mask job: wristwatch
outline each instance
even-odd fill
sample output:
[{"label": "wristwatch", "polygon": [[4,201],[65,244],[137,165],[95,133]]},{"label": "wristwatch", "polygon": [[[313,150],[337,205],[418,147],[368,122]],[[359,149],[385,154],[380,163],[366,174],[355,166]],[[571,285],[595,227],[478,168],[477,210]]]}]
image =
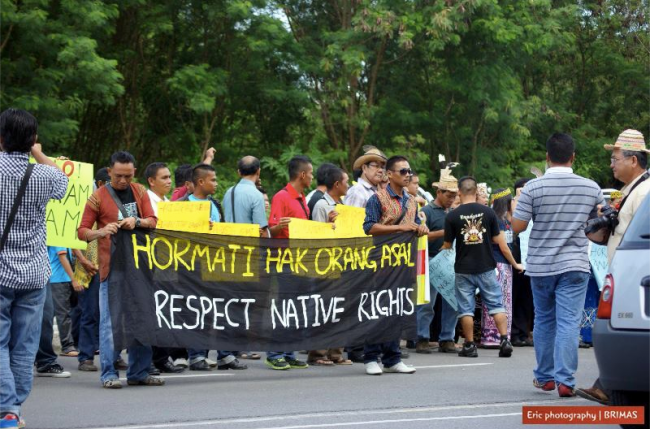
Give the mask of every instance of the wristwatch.
[{"label": "wristwatch", "polygon": [[141,219],[138,217],[136,217],[135,227],[138,228],[140,228],[141,224]]}]

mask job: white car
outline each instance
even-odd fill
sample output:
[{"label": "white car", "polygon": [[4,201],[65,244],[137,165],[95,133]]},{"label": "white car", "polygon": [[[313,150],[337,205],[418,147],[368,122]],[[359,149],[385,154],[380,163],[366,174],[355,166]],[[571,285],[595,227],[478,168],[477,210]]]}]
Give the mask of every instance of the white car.
[{"label": "white car", "polygon": [[599,306],[593,329],[593,339],[596,358],[600,372],[600,380],[604,387],[611,391],[610,401],[612,405],[644,405],[647,425],[650,400],[650,213],[650,195],[642,203],[627,229],[610,265],[601,294]]}]

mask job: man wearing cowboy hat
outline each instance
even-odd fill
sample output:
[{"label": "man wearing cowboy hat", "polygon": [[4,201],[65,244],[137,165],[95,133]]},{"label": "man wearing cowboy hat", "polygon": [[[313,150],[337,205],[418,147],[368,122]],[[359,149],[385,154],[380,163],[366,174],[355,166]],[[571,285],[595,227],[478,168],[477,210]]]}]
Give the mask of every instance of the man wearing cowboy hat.
[{"label": "man wearing cowboy hat", "polygon": [[618,219],[619,223],[613,232],[607,243],[608,251],[608,264],[612,259],[613,255],[621,240],[634,214],[650,190],[650,180],[648,180],[647,161],[649,151],[646,147],[643,134],[637,130],[628,129],[621,133],[614,145],[607,144],[603,147],[612,153],[610,166],[616,179],[623,182],[624,186],[621,190],[623,199],[618,207]]},{"label": "man wearing cowboy hat", "polygon": [[[365,208],[369,199],[375,194],[385,174],[385,167],[387,159],[383,152],[373,146],[363,146],[364,154],[357,159],[353,165],[353,171],[361,170],[361,175],[354,186],[349,188],[345,198],[345,204],[351,206]],[[354,362],[364,362],[363,353],[363,346],[347,347],[348,358]]]},{"label": "man wearing cowboy hat", "polygon": [[[429,258],[433,259],[438,253],[444,242],[444,225],[446,216],[458,193],[458,181],[451,173],[451,169],[442,169],[440,181],[432,183],[432,187],[437,188],[436,198],[420,210],[426,217],[425,223],[428,228]],[[430,286],[431,294],[430,303],[417,306],[417,320],[418,340],[416,344],[416,353],[430,354],[433,350],[429,347],[430,327],[435,315],[434,307],[438,292],[432,282]],[[457,353],[454,340],[457,317],[457,313],[446,300],[442,298],[441,323],[441,331],[439,337],[439,352],[450,353]]]},{"label": "man wearing cowboy hat", "polygon": [[[641,203],[650,191],[650,182],[647,167],[647,159],[649,151],[646,147],[643,134],[637,130],[627,129],[620,134],[614,145],[607,144],[603,147],[612,153],[610,164],[615,178],[625,184],[621,191],[623,199],[617,206],[619,222],[609,238],[607,243],[608,257],[608,263],[611,263],[614,254],[630,222]],[[598,378],[591,388],[576,388],[576,393],[583,398],[604,404],[608,404],[610,394],[600,383]]]},{"label": "man wearing cowboy hat", "polygon": [[385,173],[386,157],[383,152],[373,146],[364,146],[365,153],[354,162],[353,170],[361,170],[361,175],[356,184],[349,189],[345,201],[346,205],[365,208],[368,200],[377,192],[377,188],[381,182]]}]

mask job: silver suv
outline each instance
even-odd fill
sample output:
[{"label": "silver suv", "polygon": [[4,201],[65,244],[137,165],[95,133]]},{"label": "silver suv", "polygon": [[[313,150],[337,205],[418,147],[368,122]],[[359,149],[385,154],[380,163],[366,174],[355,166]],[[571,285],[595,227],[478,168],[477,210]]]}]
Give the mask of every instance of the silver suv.
[{"label": "silver suv", "polygon": [[593,329],[593,339],[596,358],[600,372],[600,379],[605,388],[612,391],[610,399],[613,405],[644,405],[646,409],[646,422],[648,422],[648,409],[650,402],[650,216],[650,195],[642,203],[628,227],[611,263],[602,291],[596,320]]}]

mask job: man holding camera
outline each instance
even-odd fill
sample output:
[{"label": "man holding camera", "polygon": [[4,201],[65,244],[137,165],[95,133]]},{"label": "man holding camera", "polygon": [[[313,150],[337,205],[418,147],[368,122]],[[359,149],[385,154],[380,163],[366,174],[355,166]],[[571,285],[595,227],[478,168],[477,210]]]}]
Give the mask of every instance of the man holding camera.
[{"label": "man holding camera", "polygon": [[[600,214],[605,216],[599,224],[601,228],[593,228],[594,233],[605,231],[609,237],[603,237],[607,244],[608,256],[608,265],[612,260],[613,256],[634,215],[644,199],[650,192],[650,175],[647,170],[647,160],[649,151],[646,147],[643,134],[637,130],[627,129],[620,134],[614,145],[604,145],[605,150],[612,151],[610,162],[614,177],[625,184],[621,190],[623,198],[619,203],[613,205],[612,210],[601,210]],[[609,394],[597,379],[592,388],[580,388],[575,391],[581,397],[604,404],[609,403]]]},{"label": "man holding camera", "polygon": [[621,190],[623,197],[622,201],[613,207],[618,211],[618,223],[613,230],[607,242],[608,252],[608,263],[611,263],[615,251],[621,241],[622,237],[641,203],[650,191],[650,180],[648,180],[647,161],[649,151],[646,147],[643,134],[635,130],[629,129],[621,133],[614,145],[604,145],[605,150],[612,151],[610,166],[616,179],[623,182],[624,186]]}]

